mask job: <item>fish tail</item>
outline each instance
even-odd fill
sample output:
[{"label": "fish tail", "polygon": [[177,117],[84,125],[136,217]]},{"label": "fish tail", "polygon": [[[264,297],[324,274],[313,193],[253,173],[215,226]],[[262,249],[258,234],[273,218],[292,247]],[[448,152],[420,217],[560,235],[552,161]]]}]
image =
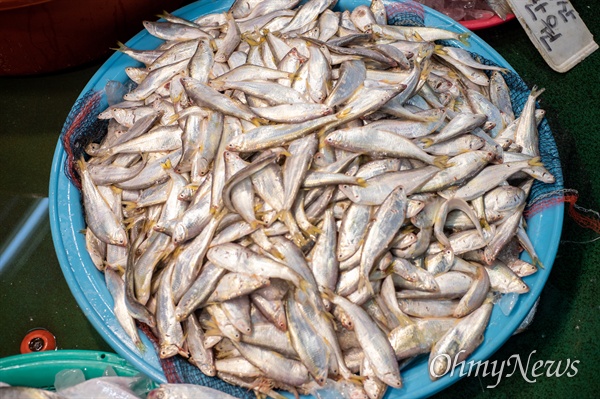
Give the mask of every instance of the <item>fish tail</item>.
[{"label": "fish tail", "polygon": [[358,375],[356,374],[352,374],[346,379],[350,382],[356,385],[358,385],[362,386],[367,377]]},{"label": "fish tail", "polygon": [[370,280],[368,278],[362,277],[363,284],[365,285],[367,290],[370,295],[370,296],[374,297],[375,295],[374,289],[372,284]]},{"label": "fish tail", "polygon": [[445,46],[437,44],[434,48],[434,53],[440,55],[448,55],[447,50],[445,50]]},{"label": "fish tail", "polygon": [[538,156],[529,160],[528,163],[531,166],[543,166],[543,163],[541,162],[541,158]]},{"label": "fish tail", "polygon": [[[273,247],[272,247],[269,251],[272,255],[281,260],[284,260],[285,258],[285,257],[277,248]],[[302,286],[302,283],[301,284]]]},{"label": "fish tail", "polygon": [[298,287],[301,291],[305,293],[309,293],[313,288],[313,287],[308,281],[301,277],[300,278],[300,279]]},{"label": "fish tail", "polygon": [[284,156],[286,157],[290,157],[293,155],[290,152],[284,149],[282,149],[279,153],[279,154]]},{"label": "fish tail", "polygon": [[433,164],[438,167],[443,169],[449,167],[450,165],[448,164],[449,156],[445,155],[441,155],[443,156],[436,156],[434,159]]},{"label": "fish tail", "polygon": [[472,33],[467,32],[458,35],[458,40],[462,43],[467,46],[470,46],[470,42],[469,41],[471,34]]},{"label": "fish tail", "polygon": [[428,148],[435,143],[434,142],[431,138],[421,138],[419,141],[422,143],[424,148]]},{"label": "fish tail", "polygon": [[223,335],[221,331],[215,326],[214,328],[210,328],[205,331],[205,336],[221,336]]},{"label": "fish tail", "polygon": [[142,341],[138,339],[138,340],[135,341],[135,345],[139,352],[140,351],[143,355],[146,351],[146,347]]},{"label": "fish tail", "polygon": [[172,164],[169,158],[162,164],[161,163],[162,168],[166,170],[171,169],[172,169]]},{"label": "fish tail", "polygon": [[345,108],[337,113],[336,115],[338,119],[342,119],[346,117],[351,111],[351,108]]},{"label": "fish tail", "polygon": [[306,227],[307,228],[303,230],[312,238],[315,238],[322,233],[322,230],[317,227],[313,225],[310,226]]},{"label": "fish tail", "polygon": [[413,34],[413,36],[416,40],[417,41],[421,42],[425,41],[423,37],[416,31],[413,31],[412,36]]},{"label": "fish tail", "polygon": [[359,177],[357,178],[356,179],[356,184],[360,186],[361,187],[366,187],[367,185],[366,179]]},{"label": "fish tail", "polygon": [[393,261],[392,264],[391,264],[384,270],[384,274],[386,277],[391,275],[395,273],[394,272]]},{"label": "fish tail", "polygon": [[251,46],[257,46],[263,43],[262,42],[260,39],[258,41],[253,39],[249,34],[245,33],[241,35],[241,40],[242,40],[246,42]]},{"label": "fish tail", "polygon": [[82,156],[76,161],[77,164],[77,168],[80,170],[78,171],[83,171],[87,169],[87,165],[83,156]]},{"label": "fish tail", "polygon": [[253,230],[255,230],[262,226],[266,226],[267,225],[266,222],[255,219],[256,220],[251,221],[250,224],[250,225]]},{"label": "fish tail", "polygon": [[335,293],[330,289],[326,287],[319,287],[320,292],[322,297],[325,299],[329,301],[332,301],[335,297]]},{"label": "fish tail", "polygon": [[[172,124],[178,120],[180,116],[179,113],[176,113],[168,117],[167,122],[168,125]],[[182,96],[178,96],[180,100],[180,98]]]},{"label": "fish tail", "polygon": [[288,78],[292,84],[298,79],[299,79],[299,74],[297,72],[293,72],[288,74]]},{"label": "fish tail", "polygon": [[123,52],[124,52],[130,49],[122,42],[120,41],[117,41],[117,48],[109,48],[112,50]]},{"label": "fish tail", "polygon": [[544,269],[546,268],[544,266],[540,259],[536,256],[535,257],[532,261],[534,265],[535,266],[539,266],[539,268]]},{"label": "fish tail", "polygon": [[292,235],[292,241],[300,248],[304,247],[308,242],[301,233],[298,232]]},{"label": "fish tail", "polygon": [[530,95],[531,96],[535,98],[539,97],[545,90],[545,88],[541,88],[541,89],[534,85],[532,88]]},{"label": "fish tail", "polygon": [[369,280],[368,276],[362,274],[359,278],[358,287],[359,290],[366,288],[370,296],[374,296],[374,290],[370,280]]},{"label": "fish tail", "polygon": [[260,125],[265,125],[269,123],[269,121],[263,118],[257,117],[253,117],[255,118],[251,118],[250,122],[256,126],[257,127],[262,126]]},{"label": "fish tail", "polygon": [[162,12],[156,15],[157,17],[167,19],[171,14],[169,13],[165,10],[162,11]]}]

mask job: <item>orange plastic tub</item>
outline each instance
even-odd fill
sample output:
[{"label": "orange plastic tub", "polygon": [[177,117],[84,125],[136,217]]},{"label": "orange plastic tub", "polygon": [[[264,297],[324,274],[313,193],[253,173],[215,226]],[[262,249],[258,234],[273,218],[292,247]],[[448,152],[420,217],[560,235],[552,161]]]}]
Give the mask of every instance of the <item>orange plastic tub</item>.
[{"label": "orange plastic tub", "polygon": [[180,0],[0,0],[0,76],[28,75],[51,72],[87,63],[108,55],[115,46],[118,40],[125,41],[143,28],[142,23],[144,19],[156,20],[158,14],[164,10],[173,11],[189,1]]}]

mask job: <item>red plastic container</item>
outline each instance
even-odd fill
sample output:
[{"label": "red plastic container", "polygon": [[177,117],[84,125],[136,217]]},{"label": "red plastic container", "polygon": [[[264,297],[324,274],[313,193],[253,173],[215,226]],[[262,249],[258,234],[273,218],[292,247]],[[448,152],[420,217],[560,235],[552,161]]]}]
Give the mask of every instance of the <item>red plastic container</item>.
[{"label": "red plastic container", "polygon": [[172,11],[191,1],[179,0],[0,0],[0,76],[28,75],[51,72],[91,62],[109,54],[119,40],[124,42],[143,28],[142,22],[146,19],[155,20],[163,10]]}]

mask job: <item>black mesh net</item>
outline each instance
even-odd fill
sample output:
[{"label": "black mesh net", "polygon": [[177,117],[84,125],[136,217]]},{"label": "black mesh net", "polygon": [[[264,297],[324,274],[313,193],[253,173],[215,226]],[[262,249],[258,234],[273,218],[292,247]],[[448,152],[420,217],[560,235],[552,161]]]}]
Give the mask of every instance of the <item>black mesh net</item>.
[{"label": "black mesh net", "polygon": [[103,110],[103,91],[88,91],[76,101],[68,115],[62,130],[60,138],[67,156],[64,168],[65,174],[74,185],[79,189],[81,188],[80,179],[75,166],[76,161],[85,155],[85,149],[86,145],[92,142],[97,142],[105,136],[107,131],[108,120],[99,120],[98,116]]}]

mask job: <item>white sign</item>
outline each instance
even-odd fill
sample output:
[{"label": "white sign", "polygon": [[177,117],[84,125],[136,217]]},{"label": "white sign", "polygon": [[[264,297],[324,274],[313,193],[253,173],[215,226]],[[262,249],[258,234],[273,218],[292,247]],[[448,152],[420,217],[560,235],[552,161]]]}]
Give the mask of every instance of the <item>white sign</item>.
[{"label": "white sign", "polygon": [[598,48],[589,30],[576,11],[568,0],[508,0],[517,18],[536,47],[547,63],[557,72],[566,72],[576,65]]}]

